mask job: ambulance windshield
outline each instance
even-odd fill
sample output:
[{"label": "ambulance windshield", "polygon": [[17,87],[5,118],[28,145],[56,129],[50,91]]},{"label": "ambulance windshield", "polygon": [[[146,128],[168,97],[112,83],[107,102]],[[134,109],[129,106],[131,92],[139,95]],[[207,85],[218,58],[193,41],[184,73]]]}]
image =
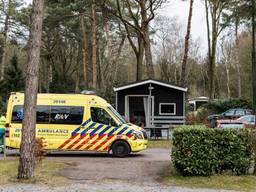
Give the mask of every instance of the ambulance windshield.
[{"label": "ambulance windshield", "polygon": [[111,106],[108,107],[108,108],[113,114],[116,118],[117,119],[119,120],[121,124],[126,124],[127,123],[119,113]]}]

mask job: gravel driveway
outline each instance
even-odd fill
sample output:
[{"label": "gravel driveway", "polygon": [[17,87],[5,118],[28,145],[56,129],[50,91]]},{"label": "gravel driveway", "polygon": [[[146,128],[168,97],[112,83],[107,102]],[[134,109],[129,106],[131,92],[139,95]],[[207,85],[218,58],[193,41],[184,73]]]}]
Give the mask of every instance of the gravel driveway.
[{"label": "gravel driveway", "polygon": [[149,149],[141,153],[133,154],[126,158],[115,158],[110,155],[106,154],[97,154],[87,153],[75,155],[75,157],[70,158],[70,155],[62,154],[55,154],[48,157],[53,158],[59,161],[63,161],[71,163],[74,165],[69,167],[61,172],[61,175],[75,181],[84,181],[82,180],[90,181],[115,180],[120,180],[130,182],[154,182],[159,179],[161,175],[165,170],[169,168],[171,163],[168,149]]},{"label": "gravel driveway", "polygon": [[133,184],[129,183],[129,184],[122,182],[103,182],[99,183],[95,182],[90,182],[86,182],[81,184],[82,183],[73,184],[69,186],[63,187],[59,187],[53,188],[45,186],[34,185],[28,184],[17,184],[12,186],[8,186],[0,187],[0,191],[3,192],[48,192],[52,191],[57,192],[232,192],[230,191],[219,190],[201,189],[194,189],[178,187],[170,187],[162,186],[157,184],[148,186],[144,186],[144,184]]},{"label": "gravel driveway", "polygon": [[92,153],[85,152],[81,153],[71,152],[73,153],[61,153],[57,152],[47,155],[47,160],[60,161],[70,164],[66,169],[61,171],[60,174],[68,179],[72,180],[72,185],[52,188],[47,186],[40,185],[22,184],[9,185],[5,186],[0,186],[0,192],[21,192],[25,191],[32,192],[36,191],[39,192],[58,191],[75,192],[85,191],[96,192],[140,192],[209,192],[225,191],[223,190],[194,189],[162,185],[159,181],[161,176],[169,167],[171,162],[170,159],[170,150],[157,148],[155,149],[149,149],[137,154],[133,154],[126,158],[115,158],[108,154]]}]

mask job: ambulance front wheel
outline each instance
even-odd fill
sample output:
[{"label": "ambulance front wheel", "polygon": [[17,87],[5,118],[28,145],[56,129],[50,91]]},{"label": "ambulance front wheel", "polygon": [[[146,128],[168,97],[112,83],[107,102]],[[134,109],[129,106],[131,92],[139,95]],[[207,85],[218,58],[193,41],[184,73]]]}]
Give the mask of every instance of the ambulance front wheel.
[{"label": "ambulance front wheel", "polygon": [[127,142],[123,141],[119,140],[121,141],[116,141],[112,146],[112,151],[114,156],[117,157],[125,157],[130,154],[130,150],[131,152],[129,144]]}]

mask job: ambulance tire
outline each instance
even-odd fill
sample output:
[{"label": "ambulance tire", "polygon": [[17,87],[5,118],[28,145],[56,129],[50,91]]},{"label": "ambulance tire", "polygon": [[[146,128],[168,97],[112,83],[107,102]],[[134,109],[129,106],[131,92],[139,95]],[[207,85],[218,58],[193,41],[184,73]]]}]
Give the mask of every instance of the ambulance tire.
[{"label": "ambulance tire", "polygon": [[112,146],[112,151],[114,156],[117,157],[122,158],[128,156],[130,153],[130,147],[128,143],[124,141],[120,140],[118,141],[116,141]]}]

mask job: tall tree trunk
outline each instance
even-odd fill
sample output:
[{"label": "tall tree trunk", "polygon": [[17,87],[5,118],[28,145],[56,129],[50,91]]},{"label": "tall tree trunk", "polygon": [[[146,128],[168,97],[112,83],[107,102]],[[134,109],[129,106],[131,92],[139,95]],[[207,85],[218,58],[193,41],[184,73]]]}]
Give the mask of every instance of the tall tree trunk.
[{"label": "tall tree trunk", "polygon": [[51,66],[51,62],[50,64],[51,60],[51,56],[49,55],[47,55],[46,58],[46,70],[45,68],[46,72],[45,74],[46,76],[45,83],[45,87],[46,93],[49,93],[50,92],[51,74],[52,76]]},{"label": "tall tree trunk", "polygon": [[32,17],[30,38],[28,54],[28,63],[26,67],[26,85],[25,89],[24,112],[24,116],[22,126],[22,138],[21,143],[19,164],[18,173],[18,179],[28,179],[33,176],[35,161],[35,136],[36,130],[35,132],[36,120],[36,108],[37,100],[39,67],[40,61],[40,52],[42,32],[43,14],[44,0],[33,0],[32,11]]},{"label": "tall tree trunk", "polygon": [[11,0],[9,0],[8,3],[8,11],[6,11],[6,14],[4,24],[4,29],[2,35],[3,33],[3,39],[2,52],[1,63],[1,67],[0,80],[3,80],[4,79],[5,67],[6,60],[7,44],[7,39],[9,28],[9,22],[10,6]]},{"label": "tall tree trunk", "polygon": [[213,6],[212,21],[212,31],[211,48],[211,53],[209,61],[209,96],[210,99],[214,99],[214,92],[215,88],[214,84],[215,80],[215,67],[216,57],[217,39],[218,35],[217,28],[217,11],[215,6]]},{"label": "tall tree trunk", "polygon": [[102,9],[102,15],[104,30],[106,37],[106,47],[107,45],[106,52],[106,57],[109,63],[112,63],[113,57],[112,59],[113,54],[112,45],[112,36],[110,34],[110,28],[108,20],[109,18],[108,19],[108,14],[106,10],[107,9]]},{"label": "tall tree trunk", "polygon": [[[252,33],[251,38],[252,36],[252,56],[251,54],[252,62],[252,100],[253,100],[252,104],[253,110],[253,114],[256,115],[256,49],[256,36],[255,29],[256,23],[255,19],[256,17],[255,12],[256,8],[255,1],[252,1],[252,10],[251,17]],[[255,168],[256,166],[256,157],[255,159]],[[256,173],[256,169],[254,169],[254,174]],[[256,127],[256,124],[255,125]]]},{"label": "tall tree trunk", "polygon": [[[80,72],[81,64],[81,52],[79,51],[77,53],[76,66],[76,70],[75,68],[76,72],[75,85],[75,93],[80,93],[80,82],[81,70]],[[83,46],[84,45],[78,42],[79,46],[78,45],[78,50],[80,50],[81,50]],[[83,58],[83,54],[82,52],[82,56]]]},{"label": "tall tree trunk", "polygon": [[193,11],[193,4],[194,0],[190,0],[190,6],[188,19],[187,32],[185,39],[185,46],[184,55],[182,63],[182,67],[180,83],[181,86],[186,86],[186,72],[187,62],[189,50],[189,42],[191,30],[192,19]]},{"label": "tall tree trunk", "polygon": [[208,0],[205,0],[205,4],[206,18],[207,34],[207,39],[208,45],[207,43],[208,47],[208,63],[211,57],[211,43],[210,32],[210,28],[209,15],[208,8],[209,10],[208,5]]},{"label": "tall tree trunk", "polygon": [[49,66],[49,70],[48,79],[49,77],[48,84],[48,91],[47,89],[48,92],[46,93],[50,93],[50,85],[53,81],[53,77],[54,67],[52,63],[50,63]]},{"label": "tall tree trunk", "polygon": [[144,46],[143,40],[140,36],[138,39],[138,52],[136,54],[137,67],[136,74],[136,81],[138,81],[142,80],[143,70],[143,63],[144,49],[145,51]]},{"label": "tall tree trunk", "polygon": [[147,77],[150,78],[154,78],[154,69],[152,56],[151,45],[150,39],[149,24],[147,13],[146,2],[145,0],[141,0],[140,2],[141,10],[142,22],[141,29],[142,37],[144,41],[145,52],[145,56],[147,72]]},{"label": "tall tree trunk", "polygon": [[[38,86],[38,93],[42,93],[42,89],[44,81],[44,77],[43,79],[42,76],[44,73],[44,71],[43,70],[39,70],[39,73],[38,77],[39,75]],[[41,67],[38,68],[42,69],[44,67],[39,68]]]},{"label": "tall tree trunk", "polygon": [[235,66],[237,74],[237,92],[239,99],[242,95],[241,86],[241,74],[240,70],[239,55],[239,45],[238,32],[239,22],[237,18],[236,17],[235,30]]},{"label": "tall tree trunk", "polygon": [[206,95],[206,80],[204,72],[205,72],[204,67],[204,65],[201,69],[200,67],[201,76],[203,80],[202,85],[203,83],[203,95]]},{"label": "tall tree trunk", "polygon": [[109,74],[108,69],[111,69],[115,71],[114,66],[114,57],[112,47],[112,37],[110,34],[110,28],[108,20],[108,14],[104,8],[103,6],[102,10],[102,12],[103,28],[105,33],[106,39],[106,49],[103,50],[101,56],[102,54],[101,58],[105,58],[104,65],[104,67],[102,64],[102,70],[100,64],[98,68],[102,71],[101,72],[99,76],[100,76],[101,80],[99,84],[100,86],[101,84],[101,90],[106,93],[108,93],[110,86],[111,88],[112,78],[114,78],[113,74],[111,75]]},{"label": "tall tree trunk", "polygon": [[149,27],[147,24],[145,32],[145,57],[147,69],[147,74],[148,78],[154,78],[154,68],[152,56],[151,46],[149,32]]},{"label": "tall tree trunk", "polygon": [[220,79],[218,78],[219,76],[218,77],[217,72],[215,72],[214,85],[214,98],[219,98],[220,96]]},{"label": "tall tree trunk", "polygon": [[[207,24],[208,44],[208,53],[209,61],[208,63],[209,67],[208,71],[209,75],[209,98],[212,100],[214,97],[216,89],[215,88],[215,80],[216,74],[215,76],[216,60],[216,54],[218,37],[224,28],[224,27],[220,25],[221,20],[221,16],[223,12],[223,11],[228,5],[226,1],[217,1],[205,0],[205,4]],[[209,11],[211,15],[211,37],[209,28],[210,30],[209,23],[210,25],[209,18]]]},{"label": "tall tree trunk", "polygon": [[212,73],[211,69],[212,63],[212,49],[211,40],[210,29],[209,12],[209,7],[208,0],[205,0],[205,6],[206,18],[207,34],[208,50],[208,74],[209,72],[207,79],[209,85],[207,87],[209,98],[212,99],[212,89],[213,89],[211,84],[213,81],[213,77],[212,79],[213,75],[210,73]]},{"label": "tall tree trunk", "polygon": [[[118,14],[114,13],[115,16],[119,18],[122,22],[125,28],[127,35],[128,40],[133,50],[136,57],[136,81],[138,81],[142,79],[142,67],[144,52],[145,47],[144,42],[144,35],[142,32],[142,26],[139,25],[139,22],[134,15],[131,10],[132,10],[132,8],[128,0],[125,1],[128,7],[130,14],[131,18],[133,18],[134,25],[132,24],[123,17],[123,9],[121,8],[120,1],[118,0],[116,0]],[[130,26],[134,26],[131,28],[135,29],[136,35],[136,43],[134,42],[135,40],[133,40],[133,35],[134,31],[132,30],[131,32]],[[140,5],[142,1],[138,1],[138,2]],[[143,0],[144,4],[145,3],[144,1],[146,0]]]},{"label": "tall tree trunk", "polygon": [[92,7],[92,60],[93,74],[93,78],[92,87],[95,89],[97,89],[97,37],[96,20],[96,7],[95,2],[93,2]]},{"label": "tall tree trunk", "polygon": [[46,79],[46,93],[49,93],[50,91],[50,65],[48,61],[47,62],[47,67],[46,72],[47,70]]},{"label": "tall tree trunk", "polygon": [[115,70],[114,77],[112,80],[112,84],[113,84],[115,83],[117,79],[118,69],[118,61],[120,57],[125,41],[126,37],[127,36],[123,35],[121,41],[121,42],[118,49],[116,57],[114,60],[114,66]]},{"label": "tall tree trunk", "polygon": [[88,74],[87,70],[88,66],[88,45],[87,36],[85,28],[85,24],[84,13],[82,13],[84,12],[80,13],[80,28],[82,35],[82,43],[83,41],[82,51],[83,55],[82,53],[83,58],[82,56],[83,66],[83,76],[84,84],[87,89],[88,85]]},{"label": "tall tree trunk", "polygon": [[209,82],[210,80],[209,85],[209,95],[210,99],[214,99],[214,92],[215,88],[214,84],[215,80],[215,71],[216,65],[215,67],[216,57],[216,49],[217,39],[215,35],[214,36],[215,32],[213,32],[212,43],[212,53],[209,64]]},{"label": "tall tree trunk", "polygon": [[75,88],[75,93],[80,93],[80,87],[79,89],[80,81],[80,71],[78,67],[76,70]]},{"label": "tall tree trunk", "polygon": [[230,98],[231,97],[230,84],[230,70],[229,63],[227,63],[225,64],[227,79],[226,85],[227,87],[227,97]]},{"label": "tall tree trunk", "polygon": [[[177,66],[178,65],[174,64],[174,81],[176,85],[178,82],[178,71]],[[168,81],[169,81],[169,80],[168,79]]]}]

